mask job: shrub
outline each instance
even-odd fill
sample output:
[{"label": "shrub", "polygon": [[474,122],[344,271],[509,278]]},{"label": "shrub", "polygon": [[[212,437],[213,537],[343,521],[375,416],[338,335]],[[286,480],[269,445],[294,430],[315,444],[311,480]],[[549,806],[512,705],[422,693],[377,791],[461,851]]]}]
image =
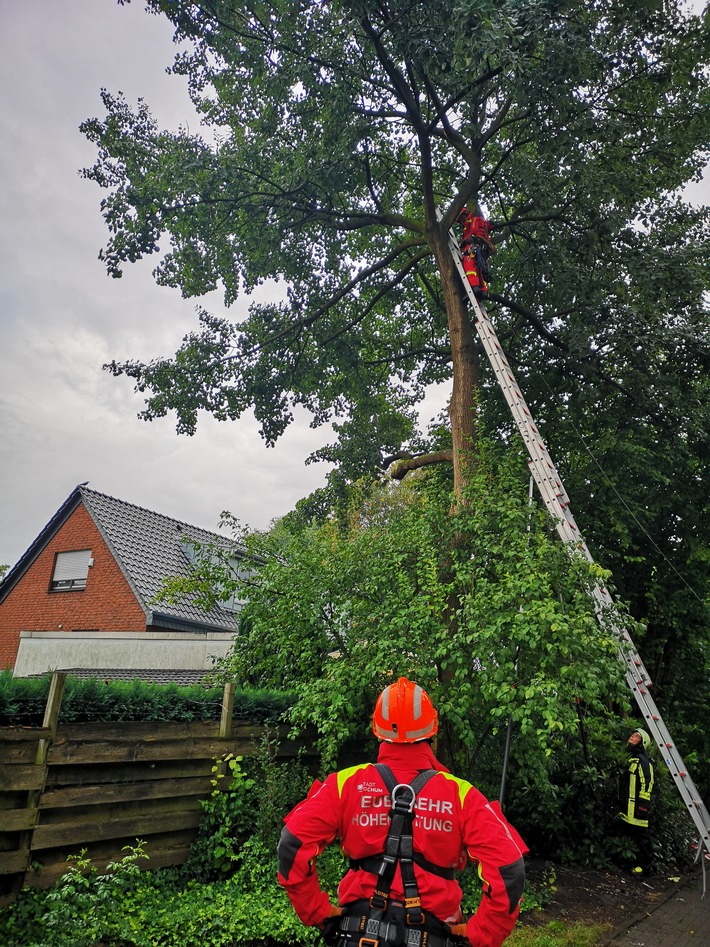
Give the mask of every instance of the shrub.
[{"label": "shrub", "polygon": [[[136,679],[129,681],[111,681],[77,678],[69,675],[66,680],[59,718],[60,722],[106,722],[128,720],[182,721],[219,719],[221,711],[223,688],[219,686],[156,684]],[[38,726],[42,724],[52,674],[38,678],[14,678],[11,671],[0,671],[0,726]],[[236,690],[233,717],[257,723],[271,723],[281,720],[293,703],[293,695],[271,690]]]}]

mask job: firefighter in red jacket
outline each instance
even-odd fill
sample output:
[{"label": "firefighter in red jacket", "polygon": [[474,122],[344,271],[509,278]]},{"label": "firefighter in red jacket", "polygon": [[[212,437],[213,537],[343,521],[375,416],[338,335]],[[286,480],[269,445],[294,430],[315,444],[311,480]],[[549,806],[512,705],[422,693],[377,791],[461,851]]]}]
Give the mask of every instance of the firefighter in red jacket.
[{"label": "firefighter in red jacket", "polygon": [[488,259],[496,250],[490,238],[492,226],[490,222],[468,210],[465,206],[457,216],[457,222],[463,225],[463,232],[461,244],[464,271],[476,296],[480,298],[486,296],[488,291],[489,268]]},{"label": "firefighter in red jacket", "polygon": [[[279,877],[301,922],[323,930],[327,942],[351,947],[453,947],[466,939],[475,947],[500,947],[515,925],[524,883],[524,842],[503,816],[497,803],[491,803],[471,784],[450,774],[434,755],[430,742],[438,730],[437,713],[424,689],[403,677],[380,694],[373,715],[373,732],[381,742],[377,764],[366,763],[330,774],[322,784],[316,780],[307,797],[286,818],[279,845]],[[314,860],[336,838],[351,864],[338,889],[338,906],[332,905],[328,893],[320,888]],[[461,912],[462,891],[454,875],[466,865],[467,857],[477,863],[484,892],[477,912],[465,922]],[[390,854],[396,818],[409,818],[409,849],[405,843],[406,829],[400,836],[397,861],[387,877],[385,848]],[[409,815],[400,816],[402,796],[411,806]]]}]

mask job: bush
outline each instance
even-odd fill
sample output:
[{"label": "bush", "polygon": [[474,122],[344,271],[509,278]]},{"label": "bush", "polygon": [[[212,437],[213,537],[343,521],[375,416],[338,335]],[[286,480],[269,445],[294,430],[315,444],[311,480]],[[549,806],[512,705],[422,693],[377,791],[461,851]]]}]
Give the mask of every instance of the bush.
[{"label": "bush", "polygon": [[200,803],[204,813],[199,832],[182,871],[191,877],[210,880],[232,874],[251,851],[250,842],[258,843],[266,850],[275,853],[284,815],[305,796],[311,779],[306,770],[293,761],[282,762],[276,759],[278,745],[267,729],[255,754],[245,762],[243,757],[230,754],[213,767],[213,791],[210,797]]},{"label": "bush", "polygon": [[8,947],[91,947],[102,941],[120,943],[123,928],[125,901],[140,883],[141,875],[137,862],[147,858],[143,842],[137,841],[136,847],[125,846],[126,855],[118,861],[108,865],[105,874],[92,869],[84,849],[79,855],[69,857],[70,868],[48,892],[26,891],[0,918],[0,933]]},{"label": "bush", "polygon": [[[50,891],[25,889],[16,902],[0,914],[0,942],[6,947],[187,947],[272,947],[287,944],[297,947],[314,947],[323,943],[315,929],[303,927],[293,911],[284,890],[278,884],[275,848],[254,836],[244,843],[232,876],[211,881],[199,881],[173,869],[136,873],[135,858],[140,856],[140,844],[103,876],[93,873],[80,878],[77,873],[80,860],[75,860],[67,875]],[[346,865],[337,846],[330,846],[318,859],[318,871],[323,887],[334,893]],[[462,878],[465,911],[474,911],[480,897],[480,882],[470,868]],[[545,883],[540,891],[526,890],[523,911],[536,910],[549,901],[550,885]],[[540,947],[551,947],[559,941],[535,942]],[[560,939],[560,945],[577,942]]]},{"label": "bush", "polygon": [[[221,715],[223,688],[198,685],[155,684],[136,679],[129,681],[108,681],[78,678],[68,675],[59,716],[59,722],[107,722],[129,720],[172,721],[213,720]],[[38,678],[14,678],[11,671],[0,671],[0,726],[38,726],[42,724],[52,674]],[[281,720],[293,703],[294,696],[271,690],[236,690],[233,717],[257,723],[271,723]]]}]

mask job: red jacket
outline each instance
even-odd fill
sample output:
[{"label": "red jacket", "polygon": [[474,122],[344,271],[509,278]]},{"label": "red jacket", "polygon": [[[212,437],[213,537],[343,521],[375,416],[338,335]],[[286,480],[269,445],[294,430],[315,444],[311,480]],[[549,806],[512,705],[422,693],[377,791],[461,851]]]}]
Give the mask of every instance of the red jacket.
[{"label": "red jacket", "polygon": [[486,243],[491,252],[495,252],[495,247],[492,243],[490,237],[492,226],[491,222],[479,216],[474,214],[466,208],[463,208],[456,220],[463,225],[463,231],[462,244],[466,245],[470,243],[472,239],[477,238]]},{"label": "red jacket", "polygon": [[[451,775],[435,758],[428,743],[406,744],[381,744],[378,761],[388,765],[399,782],[411,782],[421,770],[436,769],[438,773],[421,789],[416,805],[417,814],[413,826],[414,849],[439,867],[463,869],[467,856],[478,863],[484,894],[476,914],[468,921],[467,934],[474,947],[499,947],[515,926],[524,880],[524,842],[502,815],[497,803],[490,803],[472,784]],[[315,783],[306,799],[287,816],[279,845],[279,879],[304,925],[321,925],[330,914],[329,893],[321,891],[314,860],[326,845],[338,838],[345,857],[357,860],[382,853],[389,828],[389,792],[373,764],[363,764],[329,775],[323,784]],[[462,891],[457,881],[439,876],[415,865],[415,872],[423,910],[450,924],[460,922]],[[371,896],[377,876],[363,869],[349,870],[339,884],[338,899],[340,906]],[[402,882],[398,868],[390,892],[394,899],[403,900]]]}]

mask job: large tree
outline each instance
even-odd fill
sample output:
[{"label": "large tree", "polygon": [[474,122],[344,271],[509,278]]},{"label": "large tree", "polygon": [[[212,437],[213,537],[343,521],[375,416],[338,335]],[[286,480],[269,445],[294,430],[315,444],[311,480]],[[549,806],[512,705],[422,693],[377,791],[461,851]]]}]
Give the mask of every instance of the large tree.
[{"label": "large tree", "polygon": [[[121,96],[103,91],[106,118],[87,121],[82,130],[98,147],[97,162],[83,173],[109,191],[101,206],[111,235],[101,257],[114,277],[131,261],[156,253],[156,279],[195,298],[222,285],[227,305],[269,279],[281,281],[279,304],[252,304],[240,323],[205,312],[173,358],[112,364],[146,394],[145,418],[177,412],[179,432],[193,432],[201,409],[227,420],[253,408],[268,445],[291,423],[294,404],[307,407],[316,425],[332,422],[339,438],[315,455],[333,461],[340,482],[371,473],[410,453],[406,468],[452,458],[456,495],[464,496],[479,404],[499,431],[511,426],[481,356],[445,237],[463,205],[483,208],[495,221],[496,258],[491,310],[501,338],[565,479],[584,533],[598,559],[611,567],[636,616],[647,622],[654,674],[697,654],[707,626],[709,450],[708,210],[688,207],[681,190],[706,164],[710,137],[710,85],[707,81],[708,20],[688,15],[680,0],[467,0],[356,2],[146,0],[150,11],[170,18],[182,47],[171,70],[186,79],[206,132],[160,130],[143,101],[134,109]],[[428,443],[415,437],[415,407],[428,383],[452,379],[450,438]]]},{"label": "large tree", "polygon": [[[183,46],[172,69],[185,77],[207,133],[159,130],[143,102],[134,111],[122,97],[103,91],[106,119],[86,121],[82,129],[99,147],[98,161],[84,173],[110,191],[102,206],[111,235],[102,256],[111,275],[119,276],[125,264],[166,247],[155,271],[157,280],[196,297],[222,284],[227,304],[269,278],[283,281],[283,302],[253,306],[238,325],[205,312],[174,358],[113,365],[148,392],[146,418],[177,411],[179,431],[193,432],[200,408],[230,419],[253,407],[267,443],[272,444],[290,423],[294,403],[306,405],[316,425],[333,421],[339,441],[320,451],[345,477],[381,467],[413,445],[414,408],[428,383],[453,378],[450,410],[452,447],[421,460],[452,458],[457,492],[465,480],[464,454],[475,441],[474,406],[479,383],[479,351],[445,237],[462,206],[483,207],[493,216],[500,245],[494,301],[502,328],[520,339],[526,361],[543,355],[564,376],[580,371],[591,386],[619,384],[619,369],[606,359],[607,336],[647,278],[619,262],[619,247],[634,244],[641,259],[656,260],[658,232],[651,221],[666,198],[699,172],[706,156],[710,111],[703,71],[708,35],[699,20],[682,14],[683,4],[609,0],[477,0],[332,2],[205,0],[148,0],[148,8],[171,19]],[[664,286],[663,312],[700,307],[701,281]],[[653,372],[653,363],[638,358],[640,376]]]}]

